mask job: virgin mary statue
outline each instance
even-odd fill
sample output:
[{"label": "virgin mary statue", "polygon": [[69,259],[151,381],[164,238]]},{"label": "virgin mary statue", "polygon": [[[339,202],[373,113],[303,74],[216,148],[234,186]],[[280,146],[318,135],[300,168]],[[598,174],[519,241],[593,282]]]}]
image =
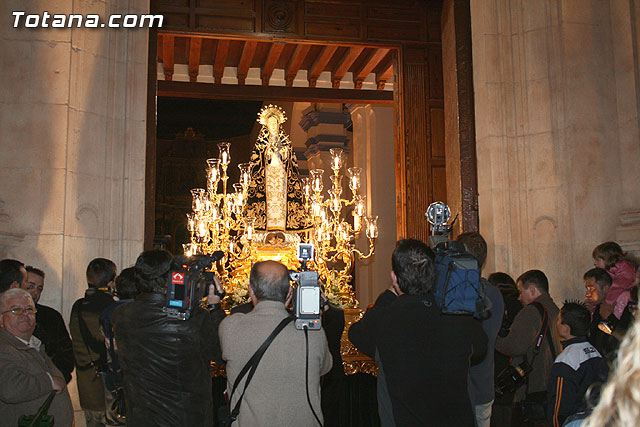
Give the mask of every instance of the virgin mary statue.
[{"label": "virgin mary statue", "polygon": [[258,121],[262,126],[250,160],[253,185],[248,190],[248,216],[254,216],[256,230],[301,232],[308,230],[311,226],[311,222],[304,208],[303,192],[299,179],[297,160],[288,137],[280,127],[287,120],[284,112],[278,107],[271,104],[262,108],[259,114]]}]

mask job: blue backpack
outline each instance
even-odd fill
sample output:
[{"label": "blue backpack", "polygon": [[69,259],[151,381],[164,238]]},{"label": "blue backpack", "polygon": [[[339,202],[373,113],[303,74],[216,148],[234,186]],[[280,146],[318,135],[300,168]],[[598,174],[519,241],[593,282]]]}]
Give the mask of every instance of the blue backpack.
[{"label": "blue backpack", "polygon": [[470,253],[466,251],[463,244],[448,240],[439,243],[435,248],[435,267],[436,273],[434,294],[436,303],[444,314],[472,315],[477,318],[483,319],[489,316],[490,303],[485,294],[483,281],[481,279],[480,272],[477,260]]}]

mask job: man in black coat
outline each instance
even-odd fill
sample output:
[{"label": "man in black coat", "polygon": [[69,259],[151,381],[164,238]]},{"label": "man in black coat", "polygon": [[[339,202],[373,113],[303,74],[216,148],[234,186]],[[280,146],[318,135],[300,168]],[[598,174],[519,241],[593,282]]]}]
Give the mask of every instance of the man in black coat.
[{"label": "man in black coat", "polygon": [[[114,340],[124,379],[127,425],[139,427],[150,426],[211,426],[213,422],[212,384],[210,362],[222,362],[217,326],[225,315],[212,284],[207,299],[209,312],[199,306],[194,309],[190,318],[184,321],[165,312],[168,277],[171,271],[172,259],[168,252],[160,250],[150,250],[142,253],[136,262],[135,269],[138,287],[141,293],[131,302],[121,305],[114,311],[113,318]],[[221,284],[216,276],[216,284],[221,292]]]},{"label": "man in black coat", "polygon": [[44,344],[46,353],[63,375],[66,382],[69,383],[71,379],[71,373],[74,368],[74,357],[71,339],[61,314],[56,310],[50,307],[39,304],[39,300],[44,288],[45,273],[41,270],[32,266],[27,266],[27,286],[25,289],[31,295],[37,309],[36,318],[36,327],[33,335],[37,337]]},{"label": "man in black coat", "polygon": [[[617,351],[624,333],[633,319],[633,315],[626,307],[620,319],[617,319],[610,308],[608,309],[602,304],[605,300],[609,289],[612,283],[612,279],[608,272],[601,268],[593,268],[584,273],[583,278],[586,290],[585,297],[585,302],[587,306],[591,308],[591,321],[589,329],[589,340],[602,356],[611,368],[617,356]],[[611,328],[608,334],[599,324],[605,322]]]},{"label": "man in black coat", "polygon": [[433,253],[424,242],[412,239],[398,241],[392,257],[392,270],[393,296],[387,290],[366,313],[362,319],[350,327],[349,339],[362,352],[374,358],[378,363],[378,408],[382,426],[475,426],[475,417],[467,389],[470,364],[481,361],[487,351],[487,338],[480,323],[470,316],[442,315],[433,298],[434,271]]}]

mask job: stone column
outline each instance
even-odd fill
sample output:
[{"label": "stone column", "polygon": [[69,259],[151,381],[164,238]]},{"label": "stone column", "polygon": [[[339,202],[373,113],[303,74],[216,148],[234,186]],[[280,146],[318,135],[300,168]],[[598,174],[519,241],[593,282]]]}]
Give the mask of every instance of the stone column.
[{"label": "stone column", "polygon": [[[343,148],[348,153],[348,144],[349,140],[346,129],[350,120],[349,113],[343,111],[342,104],[335,103],[331,104],[321,104],[313,104],[302,113],[302,118],[299,124],[302,129],[306,134],[307,138],[306,142],[307,150],[305,154],[309,170],[314,169],[323,169],[325,179],[331,174],[329,149],[334,148]],[[330,182],[327,178],[325,186]]]},{"label": "stone column", "polygon": [[[394,128],[394,109],[390,106],[358,105],[350,108],[353,125],[353,165],[363,169],[364,184],[361,193],[366,196],[368,214],[374,216],[378,216],[379,235],[374,256],[368,260],[356,262],[355,272],[357,298],[363,308],[374,301],[383,290],[390,286],[391,257],[397,237],[396,232],[396,209]],[[357,242],[358,249],[365,250],[369,245],[364,233]]]},{"label": "stone column", "polygon": [[45,10],[52,14],[99,14],[104,21],[111,14],[140,14],[149,12],[149,0],[115,0],[96,2],[69,0],[54,3],[42,0],[29,2],[9,1],[0,4],[1,71],[5,83],[0,94],[0,131],[4,137],[0,159],[0,241],[3,256],[15,258],[43,269],[47,273],[42,303],[58,309],[68,320],[71,305],[86,289],[85,273],[88,262],[95,257],[111,258],[120,269],[131,265],[142,248],[143,227],[144,173],[147,55],[147,29],[103,28],[13,28],[12,10],[25,10],[27,14],[41,14]]},{"label": "stone column", "polygon": [[583,298],[582,274],[592,266],[591,251],[599,243],[623,238],[623,233],[616,235],[621,215],[638,210],[640,193],[636,189],[639,180],[638,83],[637,38],[630,8],[638,2],[601,1],[597,2],[565,1],[532,2],[524,0],[471,0],[479,196],[480,230],[488,241],[490,254],[484,272],[500,270],[516,276],[528,269],[541,269],[549,276],[552,294],[559,303],[565,298]]}]

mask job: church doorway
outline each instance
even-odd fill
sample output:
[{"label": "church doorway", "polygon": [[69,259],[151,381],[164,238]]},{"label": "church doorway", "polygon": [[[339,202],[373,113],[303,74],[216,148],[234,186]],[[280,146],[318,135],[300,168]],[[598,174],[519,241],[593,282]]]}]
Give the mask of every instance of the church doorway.
[{"label": "church doorway", "polygon": [[[392,106],[393,112],[396,235],[427,238],[428,227],[422,216],[428,204],[436,200],[448,200],[445,149],[445,108],[442,35],[443,4],[439,1],[411,2],[390,6],[375,2],[334,1],[330,3],[309,0],[298,2],[264,0],[253,2],[225,2],[224,9],[216,2],[193,2],[152,1],[152,12],[164,14],[166,20],[162,30],[151,35],[149,43],[149,95],[145,245],[151,248],[155,234],[156,142],[156,115],[160,97],[248,101],[329,103]],[[476,194],[473,182],[470,194]]]}]

